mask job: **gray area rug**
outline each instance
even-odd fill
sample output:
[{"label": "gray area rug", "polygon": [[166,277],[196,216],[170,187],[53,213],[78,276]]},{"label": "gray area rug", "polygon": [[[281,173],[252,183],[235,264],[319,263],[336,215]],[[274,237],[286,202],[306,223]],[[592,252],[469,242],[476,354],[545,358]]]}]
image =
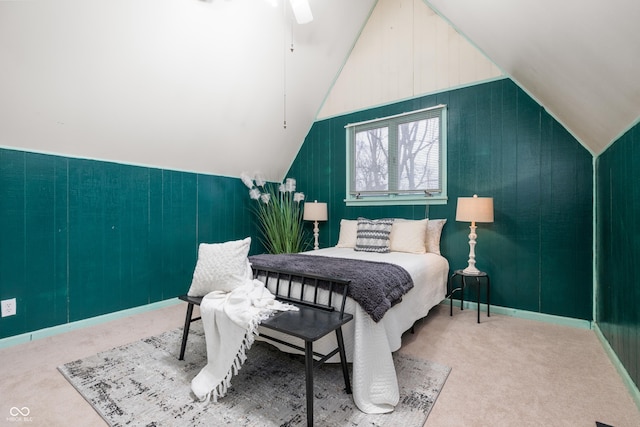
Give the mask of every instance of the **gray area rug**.
[{"label": "gray area rug", "polygon": [[[304,364],[301,356],[286,354],[265,343],[256,341],[248,354],[248,358],[238,375],[234,377],[227,395],[216,403],[203,403],[195,401],[190,390],[190,381],[206,363],[206,350],[201,321],[192,324],[184,362],[178,360],[182,332],[181,328],[125,345],[90,357],[65,364],[57,368],[103,418],[112,426],[301,426],[306,425]],[[423,426],[450,371],[449,367],[395,353],[394,358],[400,389],[400,402],[393,413],[374,415],[364,414],[357,409],[351,397],[344,392],[344,382],[339,364],[326,364],[315,370],[315,424],[319,426]]]}]

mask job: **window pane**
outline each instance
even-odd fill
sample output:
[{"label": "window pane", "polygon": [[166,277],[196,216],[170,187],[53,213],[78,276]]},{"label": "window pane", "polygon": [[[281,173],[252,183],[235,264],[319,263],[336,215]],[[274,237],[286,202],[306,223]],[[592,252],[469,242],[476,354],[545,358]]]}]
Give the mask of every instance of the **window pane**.
[{"label": "window pane", "polygon": [[356,132],[355,137],[355,191],[384,191],[388,189],[388,148],[389,144],[387,127],[377,128]]},{"label": "window pane", "polygon": [[446,179],[446,104],[422,109],[345,125],[347,132],[347,204],[353,206],[381,205],[388,204],[406,205],[413,204],[437,204],[446,203],[447,198]]},{"label": "window pane", "polygon": [[440,121],[438,117],[404,123],[398,125],[398,190],[440,190],[439,155]]}]

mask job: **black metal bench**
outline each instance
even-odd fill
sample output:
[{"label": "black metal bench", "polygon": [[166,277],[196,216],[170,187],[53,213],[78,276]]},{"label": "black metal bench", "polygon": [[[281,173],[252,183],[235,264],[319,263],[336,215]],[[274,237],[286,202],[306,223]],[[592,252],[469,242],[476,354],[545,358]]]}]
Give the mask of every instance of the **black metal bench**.
[{"label": "black metal bench", "polygon": [[[304,352],[305,359],[307,426],[313,426],[313,408],[314,400],[313,369],[339,353],[345,384],[346,393],[351,394],[351,387],[341,326],[353,319],[353,315],[344,312],[349,281],[289,271],[278,270],[252,265],[254,276],[266,284],[277,299],[297,306],[300,311],[280,311],[260,323],[260,326],[288,335],[296,337],[304,341],[304,347],[299,346],[260,332],[261,337]],[[194,305],[200,305],[202,298],[183,295],[178,298],[188,303],[179,359],[183,360],[187,342],[190,323],[201,318],[192,318]],[[335,331],[338,346],[326,355],[313,351],[313,342]],[[329,291],[327,303],[320,303],[321,289]],[[333,301],[340,295],[341,301]],[[339,309],[334,308],[334,302],[340,307]]]}]

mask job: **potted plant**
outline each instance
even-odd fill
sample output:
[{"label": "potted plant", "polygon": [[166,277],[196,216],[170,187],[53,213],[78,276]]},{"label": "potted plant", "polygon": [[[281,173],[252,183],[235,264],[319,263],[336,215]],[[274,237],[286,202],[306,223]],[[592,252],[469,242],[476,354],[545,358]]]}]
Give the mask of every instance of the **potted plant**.
[{"label": "potted plant", "polygon": [[256,203],[253,208],[258,221],[260,235],[259,239],[267,251],[272,254],[289,253],[297,253],[307,249],[308,243],[303,231],[303,207],[301,203],[304,199],[304,193],[296,191],[296,180],[288,177],[282,184],[268,183],[257,173],[254,179],[244,172],[241,176],[242,181],[249,189],[249,195]]}]

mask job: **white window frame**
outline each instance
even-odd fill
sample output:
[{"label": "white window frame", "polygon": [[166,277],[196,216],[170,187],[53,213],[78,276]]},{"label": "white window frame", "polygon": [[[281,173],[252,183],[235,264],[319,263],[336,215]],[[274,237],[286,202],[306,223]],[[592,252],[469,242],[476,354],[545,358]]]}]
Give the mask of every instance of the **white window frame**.
[{"label": "white window frame", "polygon": [[[345,202],[347,206],[405,205],[435,205],[447,203],[447,109],[445,104],[372,120],[370,120],[346,125],[346,197]],[[439,166],[441,191],[437,193],[423,194],[410,193],[412,194],[393,193],[374,195],[364,195],[355,193],[351,188],[354,170],[353,158],[355,149],[354,145],[355,133],[359,130],[377,125],[393,124],[397,119],[411,116],[417,120],[425,117],[425,112],[430,112],[440,108],[440,129]]]}]

